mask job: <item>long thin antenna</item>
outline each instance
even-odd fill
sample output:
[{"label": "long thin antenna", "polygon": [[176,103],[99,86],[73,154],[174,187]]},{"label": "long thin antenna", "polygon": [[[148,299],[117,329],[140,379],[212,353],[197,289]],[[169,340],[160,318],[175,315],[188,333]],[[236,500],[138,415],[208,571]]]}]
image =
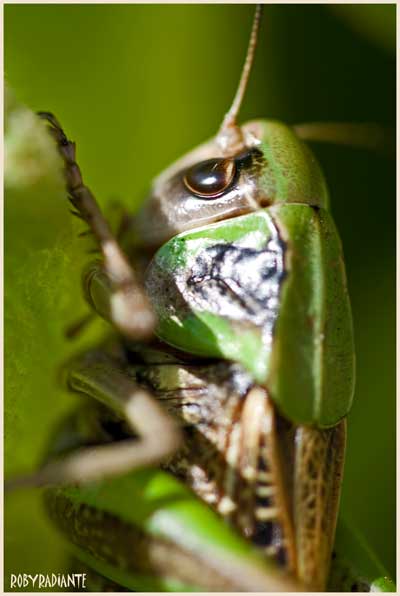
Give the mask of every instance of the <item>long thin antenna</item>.
[{"label": "long thin antenna", "polygon": [[248,83],[252,67],[254,62],[254,58],[258,40],[261,20],[263,8],[263,4],[257,4],[254,16],[247,52],[238,87],[232,104],[225,116],[217,136],[218,141],[224,149],[239,142],[244,143],[240,129],[237,125],[237,118]]}]

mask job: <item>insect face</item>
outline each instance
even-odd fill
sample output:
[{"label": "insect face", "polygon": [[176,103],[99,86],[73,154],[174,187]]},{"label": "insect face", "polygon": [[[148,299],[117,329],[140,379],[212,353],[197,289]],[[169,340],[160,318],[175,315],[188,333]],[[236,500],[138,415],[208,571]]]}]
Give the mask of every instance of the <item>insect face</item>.
[{"label": "insect face", "polygon": [[254,135],[256,128],[252,125],[246,125],[243,129],[249,140],[248,145],[237,152],[228,156],[224,154],[216,138],[200,146],[172,165],[156,179],[150,194],[138,217],[138,232],[144,244],[155,247],[159,246],[177,234],[184,231],[254,211],[267,203],[269,199],[261,181],[266,166],[261,151],[257,148],[261,140]]},{"label": "insect face", "polygon": [[275,204],[294,203],[326,208],[328,204],[327,188],[320,168],[310,149],[299,139],[290,127],[275,121],[259,120],[247,123],[240,128],[244,143],[237,151],[227,155],[220,143],[220,135],[190,152],[167,169],[155,180],[150,194],[137,218],[137,230],[142,244],[155,248],[182,232],[249,213]]}]

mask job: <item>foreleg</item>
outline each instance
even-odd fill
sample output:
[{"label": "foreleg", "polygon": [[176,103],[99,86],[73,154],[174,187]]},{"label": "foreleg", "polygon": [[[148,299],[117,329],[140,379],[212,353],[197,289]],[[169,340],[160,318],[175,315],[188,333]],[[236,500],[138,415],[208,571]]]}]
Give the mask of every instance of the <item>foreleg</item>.
[{"label": "foreleg", "polygon": [[50,124],[50,131],[56,141],[65,165],[65,173],[70,202],[76,209],[75,214],[86,222],[98,243],[103,259],[103,271],[109,288],[107,313],[110,321],[125,335],[141,341],[152,337],[156,320],[147,295],[138,280],[137,275],[112,232],[95,199],[88,187],[84,185],[80,169],[75,160],[75,143],[69,141],[54,115],[41,111],[38,115]]}]

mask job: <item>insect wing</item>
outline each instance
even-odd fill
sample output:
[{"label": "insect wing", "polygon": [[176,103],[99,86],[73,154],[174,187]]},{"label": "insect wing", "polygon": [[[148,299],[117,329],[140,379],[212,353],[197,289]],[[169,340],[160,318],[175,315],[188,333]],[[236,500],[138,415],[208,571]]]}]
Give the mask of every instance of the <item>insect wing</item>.
[{"label": "insect wing", "polygon": [[343,470],[346,438],[346,421],[344,420],[334,428],[325,430],[302,426],[296,428],[294,456],[294,524],[296,536],[298,577],[303,580],[310,590],[321,591],[325,589],[329,571],[337,518]]}]

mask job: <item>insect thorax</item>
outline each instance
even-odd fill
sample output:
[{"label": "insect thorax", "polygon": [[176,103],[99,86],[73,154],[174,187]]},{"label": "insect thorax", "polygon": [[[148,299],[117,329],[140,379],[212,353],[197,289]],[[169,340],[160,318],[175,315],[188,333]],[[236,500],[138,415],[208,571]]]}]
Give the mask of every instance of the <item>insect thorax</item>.
[{"label": "insect thorax", "polygon": [[[289,509],[290,479],[287,485],[282,476],[282,462],[278,451],[285,450],[284,465],[287,469],[283,475],[289,479],[293,476],[292,449],[293,429],[291,425],[279,417],[265,390],[255,384],[250,374],[238,364],[186,356],[160,343],[149,347],[132,346],[121,348],[120,344],[112,342],[103,348],[114,356],[116,365],[139,384],[151,390],[161,404],[179,422],[184,434],[183,448],[162,466],[186,483],[192,490],[265,552],[274,557],[285,569],[293,569],[293,541]],[[132,435],[125,422],[97,403],[89,403],[81,409],[77,432],[74,422],[67,431],[57,431],[58,446],[53,446],[52,456],[61,454],[68,442],[70,450],[82,443],[89,444],[122,440]],[[95,358],[99,351],[85,354],[83,358]],[[87,435],[82,438],[82,427]]]}]

